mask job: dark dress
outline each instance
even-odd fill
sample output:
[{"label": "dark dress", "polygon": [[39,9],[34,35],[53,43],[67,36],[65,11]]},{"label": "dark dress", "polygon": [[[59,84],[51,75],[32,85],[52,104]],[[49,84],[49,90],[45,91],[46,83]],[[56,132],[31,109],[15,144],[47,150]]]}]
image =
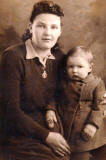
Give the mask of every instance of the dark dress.
[{"label": "dark dress", "polygon": [[[45,111],[44,109],[48,102],[53,96],[56,84],[57,70],[58,64],[63,54],[58,49],[53,53],[56,59],[54,60],[48,58],[47,63],[46,71],[48,75],[46,79],[42,78],[42,73],[43,71],[42,66],[38,59],[39,58],[26,59],[26,47],[24,43],[18,45],[11,47],[4,52],[2,56],[2,63],[1,67],[2,75],[2,99],[1,106],[2,106],[1,110],[2,114],[1,118],[2,124],[2,156],[4,160],[56,160],[65,159],[65,157],[63,158],[56,156],[52,150],[45,144],[45,140],[49,133],[49,131],[46,126],[45,121]],[[61,133],[61,128],[62,127],[58,126],[56,131]]]}]

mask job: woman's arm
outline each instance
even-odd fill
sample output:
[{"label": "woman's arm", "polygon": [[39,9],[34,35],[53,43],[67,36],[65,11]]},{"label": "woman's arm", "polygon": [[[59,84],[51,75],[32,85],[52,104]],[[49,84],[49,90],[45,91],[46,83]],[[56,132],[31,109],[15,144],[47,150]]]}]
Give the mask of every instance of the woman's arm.
[{"label": "woman's arm", "polygon": [[22,60],[20,56],[16,55],[14,54],[16,53],[12,53],[6,52],[2,57],[2,106],[4,122],[4,132],[10,131],[7,129],[11,129],[11,128],[14,124],[24,136],[37,137],[35,138],[40,139],[47,143],[54,151],[56,153],[60,155],[61,156],[65,155],[68,153],[70,153],[70,148],[69,146],[63,137],[63,136],[58,133],[52,132],[43,127],[36,122],[30,117],[21,110],[20,105],[20,87],[24,72]]},{"label": "woman's arm", "polygon": [[24,67],[22,57],[19,55],[18,55],[11,51],[7,51],[9,52],[4,53],[2,57],[2,106],[4,111],[4,115],[5,121],[6,122],[5,127],[7,127],[11,130],[13,126],[13,124],[26,136],[30,136],[39,138],[43,140],[45,140],[48,135],[49,131],[45,128],[41,126],[30,117],[21,110],[20,105],[20,88],[22,80],[24,73]]}]

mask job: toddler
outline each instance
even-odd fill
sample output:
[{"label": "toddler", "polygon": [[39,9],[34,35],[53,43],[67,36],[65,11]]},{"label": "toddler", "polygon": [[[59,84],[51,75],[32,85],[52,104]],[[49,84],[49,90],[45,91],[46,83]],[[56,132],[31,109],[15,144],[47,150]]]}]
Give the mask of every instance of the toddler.
[{"label": "toddler", "polygon": [[64,135],[70,145],[72,152],[71,160],[89,160],[92,156],[92,151],[106,144],[106,129],[105,125],[106,121],[105,114],[105,108],[106,106],[101,104],[105,90],[104,82],[99,78],[95,76],[92,74],[93,60],[93,56],[91,51],[87,48],[82,46],[78,46],[70,50],[66,56],[64,57],[60,81],[55,95],[55,101],[52,101],[47,107],[46,117],[46,121],[48,126],[48,128],[53,129],[55,125],[55,123],[59,123],[57,119],[57,113],[56,115],[57,111],[59,115],[63,125],[64,131]]}]

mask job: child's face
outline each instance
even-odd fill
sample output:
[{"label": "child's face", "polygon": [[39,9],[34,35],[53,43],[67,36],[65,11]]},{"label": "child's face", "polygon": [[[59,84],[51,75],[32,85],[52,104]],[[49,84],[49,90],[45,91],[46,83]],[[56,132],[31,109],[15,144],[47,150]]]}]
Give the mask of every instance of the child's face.
[{"label": "child's face", "polygon": [[91,72],[92,68],[88,61],[83,57],[77,56],[75,57],[70,57],[67,59],[67,63],[65,64],[67,65],[66,68],[68,77],[74,80],[81,80],[86,78],[89,72]]}]

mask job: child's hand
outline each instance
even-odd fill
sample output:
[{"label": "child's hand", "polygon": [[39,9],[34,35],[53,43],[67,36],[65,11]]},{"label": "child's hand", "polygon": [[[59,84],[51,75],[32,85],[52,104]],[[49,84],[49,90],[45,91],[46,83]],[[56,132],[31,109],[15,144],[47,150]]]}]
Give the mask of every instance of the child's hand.
[{"label": "child's hand", "polygon": [[57,121],[57,120],[56,116],[55,111],[51,110],[48,110],[46,113],[46,121],[49,128],[54,128],[54,123],[58,122]]},{"label": "child's hand", "polygon": [[97,129],[96,126],[95,126],[91,124],[87,124],[83,130],[81,136],[82,134],[82,138],[86,141],[90,141],[89,140],[94,137],[95,134]]},{"label": "child's hand", "polygon": [[106,90],[103,96],[103,101],[102,99],[101,104],[106,104]]}]

